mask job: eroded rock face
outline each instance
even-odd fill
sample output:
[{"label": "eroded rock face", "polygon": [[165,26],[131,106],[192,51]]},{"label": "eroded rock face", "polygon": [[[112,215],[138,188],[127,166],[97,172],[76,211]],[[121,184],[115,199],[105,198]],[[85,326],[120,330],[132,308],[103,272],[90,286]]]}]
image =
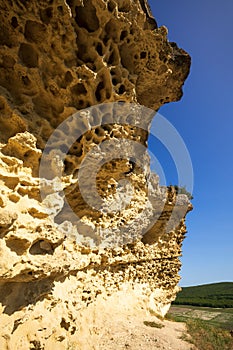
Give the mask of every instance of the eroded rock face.
[{"label": "eroded rock face", "polygon": [[[134,197],[124,208],[107,214],[92,208],[82,199],[77,178],[82,162],[92,148],[106,140],[120,142],[123,137],[146,148],[149,126],[153,115],[148,111],[148,119],[137,111],[124,113],[125,122],[110,124],[108,118],[113,116],[115,103],[119,101],[135,106],[140,104],[155,111],[165,103],[178,100],[182,95],[182,86],[189,72],[190,58],[186,52],[167,40],[167,31],[165,27],[158,28],[145,1],[115,0],[72,0],[28,1],[19,0],[15,1],[1,1],[0,44],[0,250],[1,257],[0,270],[0,349],[80,349],[92,349],[91,345],[80,345],[83,334],[81,317],[87,313],[86,308],[90,308],[91,318],[95,313],[95,304],[115,292],[135,293],[160,315],[164,315],[178,290],[181,248],[182,241],[186,232],[185,215],[191,208],[186,196],[178,196],[174,188],[160,188],[158,177],[150,173],[148,156],[142,151],[141,166],[133,164],[130,159],[117,159],[117,154],[103,165],[97,176],[97,189],[106,206],[127,196],[117,191],[120,181],[127,179],[134,187]],[[44,176],[45,196],[41,196],[41,185],[39,175],[39,165],[47,141],[59,124],[78,111],[100,104],[105,108],[94,107],[84,116],[91,127],[67,150],[66,137],[74,128],[57,135],[57,148],[62,152],[68,151],[62,169],[61,181],[57,183],[56,176],[59,169],[59,160],[52,149],[46,154],[47,160],[53,170]],[[74,212],[82,220],[76,228],[65,209],[64,204],[59,194],[63,189],[68,202]],[[143,128],[138,128],[128,120],[133,116],[138,118]],[[177,222],[168,229],[167,225],[174,210]],[[158,205],[161,211],[156,221],[149,227],[148,223],[158,211]],[[83,121],[82,116],[78,114],[79,129]],[[141,222],[134,220],[142,211]],[[108,228],[109,237],[100,234]],[[125,154],[129,157],[130,151],[125,145]],[[151,196],[148,202],[148,188],[152,189]],[[124,240],[128,233],[133,241]],[[127,223],[127,228],[122,236],[122,228]],[[88,171],[85,175],[88,183]]]}]

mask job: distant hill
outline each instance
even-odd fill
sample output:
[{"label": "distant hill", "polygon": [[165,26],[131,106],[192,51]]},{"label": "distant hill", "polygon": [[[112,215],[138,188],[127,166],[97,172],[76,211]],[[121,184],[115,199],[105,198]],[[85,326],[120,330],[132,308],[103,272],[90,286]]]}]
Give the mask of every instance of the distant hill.
[{"label": "distant hill", "polygon": [[218,283],[189,287],[183,287],[181,292],[179,292],[176,299],[172,304],[185,305],[203,306],[212,307],[229,308],[233,308],[233,282],[221,282],[223,283]]}]

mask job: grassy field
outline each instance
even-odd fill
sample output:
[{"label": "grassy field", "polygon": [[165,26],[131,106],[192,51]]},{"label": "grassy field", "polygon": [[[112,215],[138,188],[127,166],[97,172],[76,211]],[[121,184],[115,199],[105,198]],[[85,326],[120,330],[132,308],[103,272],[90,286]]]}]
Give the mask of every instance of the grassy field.
[{"label": "grassy field", "polygon": [[168,316],[170,315],[178,321],[186,321],[192,319],[199,319],[205,321],[207,321],[209,325],[211,325],[228,330],[233,330],[233,308],[214,308],[202,307],[182,305],[173,305],[170,309]]},{"label": "grassy field", "polygon": [[231,333],[233,330],[233,309],[210,308],[184,305],[180,305],[178,306],[172,306],[167,314],[166,318],[177,322],[185,322],[187,326],[188,336],[184,334],[183,339],[192,343],[200,350],[233,350],[233,337]]},{"label": "grassy field", "polygon": [[176,299],[173,303],[173,305],[189,305],[209,307],[220,308],[233,308],[233,282],[222,282],[224,283],[219,283],[190,287],[183,287],[181,292],[179,292]]}]

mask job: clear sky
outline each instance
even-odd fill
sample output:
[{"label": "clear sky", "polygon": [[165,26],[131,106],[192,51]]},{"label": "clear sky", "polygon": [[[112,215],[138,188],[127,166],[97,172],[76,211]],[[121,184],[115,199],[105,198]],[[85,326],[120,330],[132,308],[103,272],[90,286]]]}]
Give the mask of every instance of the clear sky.
[{"label": "clear sky", "polygon": [[[223,281],[233,281],[233,0],[197,0],[193,1],[181,0],[163,0],[159,1],[149,0],[151,8],[159,26],[164,25],[169,29],[168,39],[174,41],[192,56],[192,65],[191,72],[184,86],[184,94],[181,101],[163,106],[159,112],[173,124],[183,138],[190,153],[194,170],[194,198],[193,203],[194,209],[187,217],[188,234],[183,246],[182,268],[181,273],[182,278],[180,285],[184,286]],[[151,139],[150,147],[159,160],[163,163],[163,152],[156,149],[156,146]],[[168,163],[162,166],[168,181],[172,182],[173,178],[169,173],[170,165]]]}]

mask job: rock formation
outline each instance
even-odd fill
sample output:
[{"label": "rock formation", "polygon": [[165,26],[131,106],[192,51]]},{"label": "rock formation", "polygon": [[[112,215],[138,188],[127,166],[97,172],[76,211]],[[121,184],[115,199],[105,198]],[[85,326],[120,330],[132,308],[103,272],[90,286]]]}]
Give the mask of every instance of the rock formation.
[{"label": "rock formation", "polygon": [[[125,179],[135,188],[132,200],[122,209],[105,212],[91,208],[82,197],[77,179],[83,161],[92,148],[106,140],[119,142],[120,150],[124,138],[145,148],[148,136],[148,130],[152,117],[150,110],[156,111],[165,103],[179,100],[182,95],[182,86],[189,72],[190,58],[186,52],[167,40],[167,28],[158,28],[146,0],[36,0],[2,0],[0,4],[0,241],[0,348],[13,350],[42,349],[92,349],[91,345],[81,345],[84,338],[83,321],[88,322],[88,315],[94,317],[94,307],[100,301],[115,293],[131,293],[147,303],[157,314],[164,315],[178,290],[181,245],[186,232],[185,215],[192,208],[186,195],[178,195],[173,187],[166,188],[160,187],[158,177],[150,173],[148,156],[143,152],[140,164],[129,158],[130,152],[125,143],[125,153],[128,159],[117,158],[117,154],[103,165],[97,175],[97,189],[107,208],[110,196],[114,204],[126,196],[124,187],[123,197],[119,191],[119,182]],[[72,133],[72,128],[55,135],[54,130],[76,112],[76,123],[82,124],[84,120],[79,111],[90,111],[85,115],[90,126],[69,148],[66,142],[67,134]],[[66,156],[61,168],[61,180],[57,186],[57,156],[46,144],[52,134],[57,137],[57,148],[62,153],[66,149]],[[78,228],[69,217],[59,194],[63,189],[67,202],[80,220]],[[116,104],[121,113],[121,106],[126,106],[123,123],[110,123]],[[54,170],[41,178],[39,173],[42,154]],[[143,105],[148,114],[146,119],[137,109],[137,105]],[[166,226],[175,210],[176,225]],[[158,211],[158,205],[161,211],[152,226],[148,224]],[[128,120],[133,117],[138,118],[140,127]],[[87,182],[90,169],[83,175]],[[41,193],[41,182],[45,189]],[[151,195],[148,201],[148,187]],[[139,221],[134,221],[142,213]]]}]

